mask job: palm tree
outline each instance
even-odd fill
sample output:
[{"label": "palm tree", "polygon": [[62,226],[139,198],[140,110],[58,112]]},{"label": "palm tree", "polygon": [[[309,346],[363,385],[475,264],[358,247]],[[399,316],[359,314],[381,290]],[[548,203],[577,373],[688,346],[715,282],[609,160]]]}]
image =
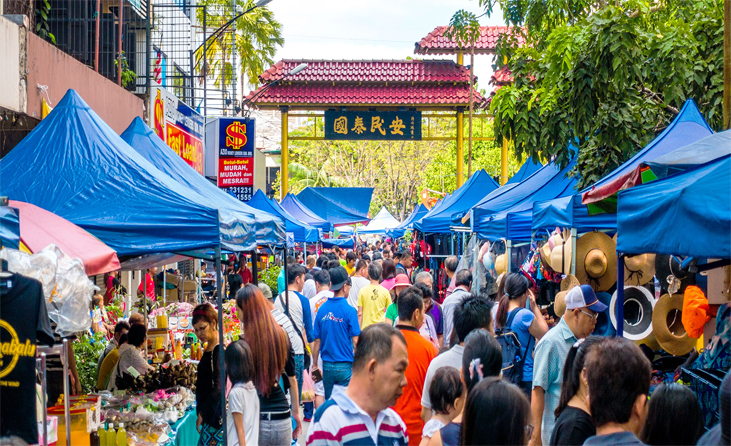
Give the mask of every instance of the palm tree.
[{"label": "palm tree", "polygon": [[[205,49],[201,48],[194,54],[196,70],[212,80],[217,89],[224,90],[233,85],[236,78],[232,61],[232,51],[236,51],[238,58],[237,66],[241,69],[241,92],[243,90],[245,76],[250,86],[256,87],[258,83],[258,75],[274,63],[272,59],[276,53],[277,46],[281,47],[284,43],[281,24],[274,18],[274,14],[266,6],[258,7],[238,18],[235,23],[236,37],[234,41],[232,28],[209,40]],[[238,10],[246,11],[254,6],[254,0],[235,0],[237,7],[233,9],[230,0],[202,0],[198,3],[206,8],[196,8],[198,21],[202,25],[205,13],[206,24],[205,37],[209,37],[210,33],[222,26],[234,17]]]}]

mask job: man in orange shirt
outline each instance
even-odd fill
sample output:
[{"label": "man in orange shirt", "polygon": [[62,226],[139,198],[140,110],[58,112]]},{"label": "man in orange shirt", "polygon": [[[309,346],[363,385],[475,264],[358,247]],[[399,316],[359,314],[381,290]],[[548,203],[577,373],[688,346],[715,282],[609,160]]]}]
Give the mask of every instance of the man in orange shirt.
[{"label": "man in orange shirt", "polygon": [[425,318],[423,297],[422,292],[417,288],[412,286],[401,292],[397,303],[399,323],[396,327],[401,331],[407,341],[408,366],[405,372],[407,384],[393,409],[400,415],[407,427],[410,446],[415,446],[419,445],[424,424],[421,418],[421,404],[422,392],[428,367],[433,358],[437,356],[438,352],[434,345],[422,336],[419,330]]}]

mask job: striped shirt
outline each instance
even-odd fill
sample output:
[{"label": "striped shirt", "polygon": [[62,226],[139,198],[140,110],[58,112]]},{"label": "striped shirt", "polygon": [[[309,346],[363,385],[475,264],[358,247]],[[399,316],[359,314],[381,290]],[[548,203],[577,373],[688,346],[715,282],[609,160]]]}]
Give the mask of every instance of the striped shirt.
[{"label": "striped shirt", "polygon": [[388,408],[379,412],[375,424],[369,415],[347,396],[345,389],[336,386],[330,399],[317,410],[313,422],[310,426],[306,442],[307,446],[362,445],[385,446],[408,446],[408,436],[405,424],[394,410]]},{"label": "striped shirt", "polygon": [[302,338],[298,336],[289,318],[286,314],[275,307],[271,312],[275,320],[284,330],[287,335],[294,350],[295,354],[304,354],[304,343]]}]

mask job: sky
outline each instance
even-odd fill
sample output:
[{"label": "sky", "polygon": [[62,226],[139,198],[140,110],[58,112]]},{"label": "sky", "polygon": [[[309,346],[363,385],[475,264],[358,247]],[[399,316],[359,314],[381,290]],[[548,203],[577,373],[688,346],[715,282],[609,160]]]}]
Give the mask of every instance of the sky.
[{"label": "sky", "polygon": [[[438,26],[448,24],[451,17],[458,9],[465,9],[479,15],[484,13],[477,0],[369,0],[362,1],[346,0],[274,0],[267,6],[274,12],[276,19],[283,25],[284,46],[278,50],[274,60],[289,59],[364,60],[403,59],[414,56],[414,44]],[[475,73],[482,89],[491,90],[487,83],[492,73],[492,55],[476,55],[475,60]],[[503,25],[502,14],[498,7],[491,18],[485,17],[480,18],[481,25]],[[457,60],[455,55],[418,56],[418,58]],[[465,56],[465,64],[469,64],[469,56]]]}]

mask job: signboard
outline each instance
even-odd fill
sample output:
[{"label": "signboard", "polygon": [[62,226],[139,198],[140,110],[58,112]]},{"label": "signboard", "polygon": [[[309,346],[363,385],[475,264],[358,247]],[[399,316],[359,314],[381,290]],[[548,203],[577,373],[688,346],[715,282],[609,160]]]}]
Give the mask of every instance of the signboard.
[{"label": "signboard", "polygon": [[249,201],[253,195],[254,177],[254,155],[255,133],[255,123],[254,119],[234,118],[219,118],[218,137],[218,162],[217,183],[218,187],[223,189],[235,196],[242,201]]},{"label": "signboard", "polygon": [[163,87],[152,87],[151,102],[153,113],[151,126],[157,135],[179,156],[184,159],[187,163],[202,175],[204,174],[204,153],[203,144],[204,120],[202,116]]},{"label": "signboard", "polygon": [[421,111],[381,111],[337,111],[327,110],[325,114],[325,140],[421,140]]}]

